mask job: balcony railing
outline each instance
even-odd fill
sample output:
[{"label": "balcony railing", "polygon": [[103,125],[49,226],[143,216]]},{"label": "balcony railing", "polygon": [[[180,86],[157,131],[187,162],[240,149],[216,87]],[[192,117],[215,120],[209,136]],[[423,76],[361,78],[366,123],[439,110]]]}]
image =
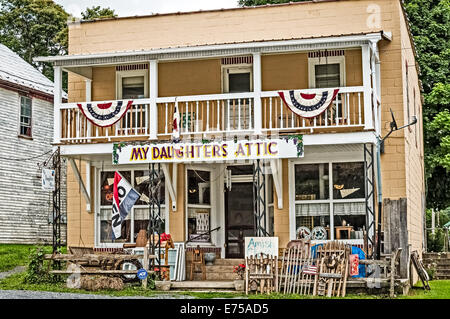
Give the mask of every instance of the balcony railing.
[{"label": "balcony railing", "polygon": [[[75,103],[62,104],[60,108],[61,116],[61,127],[56,129],[60,129],[61,135],[61,143],[87,143],[149,139],[151,135],[151,127],[155,128],[157,138],[167,140],[172,135],[174,111],[176,105],[180,116],[180,132],[181,136],[198,135],[248,135],[253,134],[258,128],[262,134],[271,134],[295,131],[307,131],[311,132],[322,129],[346,129],[360,130],[374,128],[366,125],[366,111],[373,118],[373,112],[372,105],[364,105],[364,94],[371,94],[362,87],[341,87],[339,93],[332,106],[316,118],[306,119],[297,116],[284,105],[277,91],[263,92],[258,96],[255,92],[191,96],[167,97],[157,98],[155,106],[158,112],[151,112],[151,99],[140,99],[134,101],[132,107],[119,122],[108,128],[100,128],[89,123]],[[152,114],[158,115],[152,118]]]}]

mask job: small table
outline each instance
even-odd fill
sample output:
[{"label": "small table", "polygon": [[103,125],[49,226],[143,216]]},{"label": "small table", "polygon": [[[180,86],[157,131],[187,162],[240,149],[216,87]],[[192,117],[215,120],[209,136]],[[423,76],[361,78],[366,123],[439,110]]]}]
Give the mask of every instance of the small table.
[{"label": "small table", "polygon": [[350,234],[352,229],[353,231],[353,226],[335,226],[335,238],[337,239],[341,239],[341,231],[347,231],[347,239],[350,239]]}]

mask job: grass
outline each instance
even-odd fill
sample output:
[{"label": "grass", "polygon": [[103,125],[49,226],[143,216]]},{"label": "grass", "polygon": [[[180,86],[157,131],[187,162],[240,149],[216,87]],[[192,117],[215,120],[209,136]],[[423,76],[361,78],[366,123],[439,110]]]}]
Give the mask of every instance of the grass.
[{"label": "grass", "polygon": [[15,244],[0,244],[0,272],[4,272],[13,269],[17,266],[24,266],[28,264],[28,257],[32,249],[36,247],[35,245]]},{"label": "grass", "polygon": [[[125,285],[125,288],[121,291],[104,290],[93,292],[80,289],[71,289],[66,287],[65,281],[57,283],[52,283],[34,284],[24,283],[25,272],[9,276],[0,281],[0,290],[24,290],[75,293],[106,295],[119,297],[128,296],[138,296],[149,297],[157,295],[182,295],[205,299],[220,298],[224,299],[233,298],[264,299],[311,299],[314,297],[291,294],[286,295],[275,293],[269,296],[265,295],[257,295],[251,294],[247,296],[243,293],[225,292],[166,292],[168,293],[143,288],[139,285]],[[37,246],[33,245],[6,244],[0,245],[0,272],[10,270],[18,266],[24,266],[28,264],[31,251]],[[408,296],[398,296],[397,299],[450,299],[450,280],[430,281],[431,291],[425,291],[419,283],[411,289]],[[343,299],[389,299],[389,295],[349,294]],[[45,251],[51,254],[51,246],[46,246]],[[326,297],[315,297],[313,298],[327,299]]]},{"label": "grass", "polygon": [[[8,277],[0,281],[0,289],[5,290],[23,290],[42,291],[68,293],[76,293],[106,295],[119,297],[130,296],[138,296],[151,297],[157,295],[184,295],[202,299],[206,299],[219,298],[223,299],[236,298],[261,299],[331,299],[324,297],[316,297],[291,294],[286,295],[275,293],[269,296],[265,295],[258,295],[250,294],[248,297],[241,293],[225,292],[162,292],[148,289],[146,290],[137,285],[126,285],[122,291],[103,290],[94,292],[80,289],[70,289],[65,286],[65,282],[40,284],[27,284],[23,282],[26,273],[19,273]],[[443,280],[439,281],[430,281],[431,291],[425,291],[422,287],[417,286],[410,290],[409,296],[398,296],[397,299],[450,299],[450,280]],[[344,298],[336,298],[339,299],[389,299],[389,296],[385,295],[349,294]]]}]

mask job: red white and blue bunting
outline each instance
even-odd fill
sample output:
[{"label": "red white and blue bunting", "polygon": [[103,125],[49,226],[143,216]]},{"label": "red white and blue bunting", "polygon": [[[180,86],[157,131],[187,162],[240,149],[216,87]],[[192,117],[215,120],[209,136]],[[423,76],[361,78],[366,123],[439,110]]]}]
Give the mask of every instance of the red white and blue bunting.
[{"label": "red white and blue bunting", "polygon": [[300,90],[282,91],[278,92],[281,98],[288,108],[293,112],[299,116],[306,118],[313,118],[319,115],[325,111],[331,104],[337,95],[340,89],[318,89],[314,91],[308,90],[308,93],[304,93]]},{"label": "red white and blue bunting", "polygon": [[120,120],[124,116],[127,111],[132,105],[133,101],[129,100],[125,101],[120,100],[111,102],[103,103],[90,102],[80,103],[77,104],[79,108],[89,121],[90,121],[95,125],[101,127],[107,127],[111,126]]}]

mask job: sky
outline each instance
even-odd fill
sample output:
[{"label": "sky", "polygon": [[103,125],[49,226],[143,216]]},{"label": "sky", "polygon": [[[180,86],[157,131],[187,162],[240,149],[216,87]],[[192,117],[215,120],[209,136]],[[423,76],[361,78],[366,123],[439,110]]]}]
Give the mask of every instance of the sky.
[{"label": "sky", "polygon": [[147,15],[157,13],[182,12],[189,11],[205,10],[237,7],[238,0],[102,0],[98,1],[88,0],[55,0],[53,1],[63,6],[66,11],[76,17],[81,17],[81,13],[88,7],[96,6],[109,7],[114,10],[119,17],[141,15]]}]

